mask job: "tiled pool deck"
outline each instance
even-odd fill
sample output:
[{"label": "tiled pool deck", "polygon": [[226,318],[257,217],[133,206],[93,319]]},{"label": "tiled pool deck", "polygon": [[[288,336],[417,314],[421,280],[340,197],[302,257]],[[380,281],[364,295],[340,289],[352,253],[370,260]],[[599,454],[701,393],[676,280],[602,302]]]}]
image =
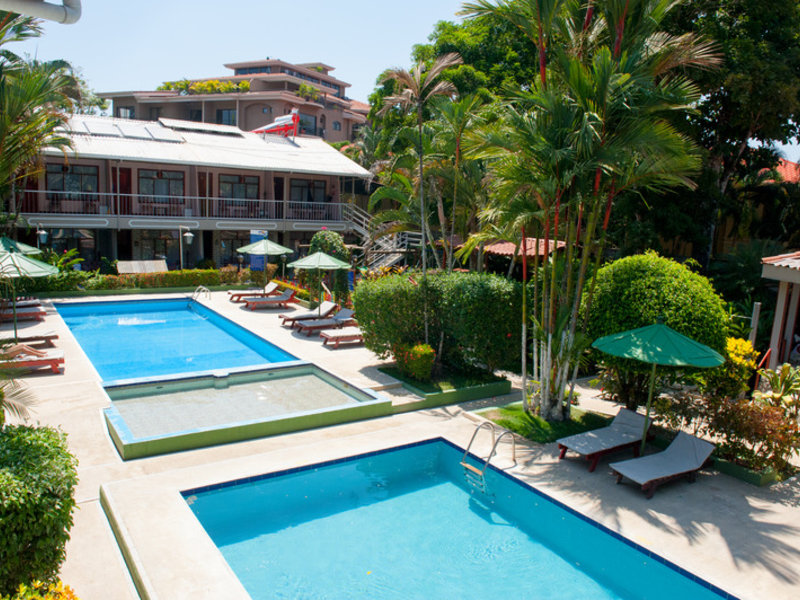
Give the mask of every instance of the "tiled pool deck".
[{"label": "tiled pool deck", "polygon": [[[239,443],[122,462],[109,439],[101,413],[107,402],[101,391],[98,376],[56,312],[49,306],[46,322],[20,326],[25,333],[52,330],[59,334],[58,346],[66,353],[66,372],[62,375],[36,375],[25,378],[39,399],[33,418],[40,423],[61,426],[69,435],[70,448],[79,458],[78,504],[62,577],[83,600],[133,599],[138,597],[100,502],[100,489],[114,513],[145,587],[154,598],[247,598],[244,592],[179,495],[181,490],[309,464],[441,436],[461,446],[468,442],[476,423],[463,407],[428,410]],[[788,599],[800,596],[800,482],[798,478],[766,488],[756,488],[712,471],[704,473],[693,486],[683,481],[661,488],[651,501],[630,485],[616,486],[604,460],[596,473],[588,473],[585,461],[572,460],[558,461],[556,446],[518,443],[518,465],[507,470],[562,502],[742,599]],[[204,303],[303,359],[308,360],[361,387],[380,388],[397,383],[376,369],[382,363],[363,347],[328,349],[317,339],[297,335],[279,326],[278,311],[246,311],[228,302],[226,294],[217,292]],[[502,468],[510,465],[510,446],[506,443],[492,463]],[[415,400],[401,389],[384,390],[397,403]],[[617,409],[586,397],[583,404],[613,412]],[[478,455],[488,453],[488,439],[476,447]],[[520,581],[520,597],[525,597],[525,581]]]}]

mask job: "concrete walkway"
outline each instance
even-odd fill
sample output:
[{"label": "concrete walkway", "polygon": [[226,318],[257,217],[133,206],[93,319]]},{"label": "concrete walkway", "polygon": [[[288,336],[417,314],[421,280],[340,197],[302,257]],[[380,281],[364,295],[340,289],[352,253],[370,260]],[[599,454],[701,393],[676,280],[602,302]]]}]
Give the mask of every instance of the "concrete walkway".
[{"label": "concrete walkway", "polygon": [[[463,447],[469,440],[477,418],[460,407],[422,411],[227,445],[122,462],[108,436],[100,411],[109,404],[95,371],[54,309],[49,307],[46,322],[23,326],[25,334],[48,330],[59,333],[58,347],[66,353],[66,372],[61,375],[31,375],[25,379],[39,399],[33,418],[38,423],[59,426],[68,433],[70,446],[79,460],[78,509],[61,576],[83,600],[134,599],[139,598],[99,500],[101,487],[139,574],[140,584],[154,598],[234,598],[247,596],[178,494],[180,490],[441,436]],[[605,461],[590,475],[583,460],[558,461],[555,443],[543,446],[518,440],[518,465],[507,470],[535,487],[742,599],[796,598],[800,589],[800,482],[797,478],[768,488],[756,488],[712,471],[703,474],[693,486],[683,481],[661,488],[650,502],[631,485],[616,486]],[[376,368],[383,363],[363,347],[328,349],[316,337],[308,338],[280,327],[275,311],[249,311],[228,302],[226,293],[218,291],[202,302],[302,359],[309,360],[360,387],[380,389],[398,403],[416,400]],[[617,410],[586,389],[581,401],[582,407],[612,413]],[[510,447],[506,442],[493,463],[502,468],[510,465]],[[497,405],[518,399],[518,393],[474,405]],[[477,454],[488,454],[487,442],[480,442]]]}]

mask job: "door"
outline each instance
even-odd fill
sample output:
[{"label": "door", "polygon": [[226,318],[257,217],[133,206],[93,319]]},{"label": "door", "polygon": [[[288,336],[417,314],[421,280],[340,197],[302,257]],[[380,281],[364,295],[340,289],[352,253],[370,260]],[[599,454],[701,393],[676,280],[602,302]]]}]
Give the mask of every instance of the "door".
[{"label": "door", "polygon": [[[131,197],[132,191],[131,182],[132,180],[130,168],[122,168],[112,167],[111,171],[112,185],[112,192],[115,196],[117,214],[122,215],[128,215],[132,214],[132,208]],[[119,184],[119,190],[116,188]]]}]

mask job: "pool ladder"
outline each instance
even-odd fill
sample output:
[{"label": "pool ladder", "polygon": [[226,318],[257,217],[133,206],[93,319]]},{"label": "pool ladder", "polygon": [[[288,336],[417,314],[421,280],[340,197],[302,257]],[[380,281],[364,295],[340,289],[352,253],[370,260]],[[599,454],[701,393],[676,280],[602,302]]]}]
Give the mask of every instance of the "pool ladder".
[{"label": "pool ladder", "polygon": [[[485,477],[485,473],[491,460],[497,452],[498,445],[502,438],[507,435],[511,435],[512,445],[512,454],[513,466],[517,465],[516,456],[516,446],[515,439],[512,432],[508,430],[503,430],[498,437],[496,434],[497,430],[494,424],[488,421],[484,421],[478,425],[475,429],[468,445],[465,450],[460,463],[464,471],[465,479],[470,486],[484,493],[487,493]],[[470,449],[478,433],[485,425],[490,429],[492,436],[492,446],[491,451],[484,461],[482,468],[473,465],[466,461]]]},{"label": "pool ladder", "polygon": [[194,291],[191,296],[192,300],[197,300],[200,296],[205,295],[206,299],[210,299],[210,290],[206,286],[200,285]]}]

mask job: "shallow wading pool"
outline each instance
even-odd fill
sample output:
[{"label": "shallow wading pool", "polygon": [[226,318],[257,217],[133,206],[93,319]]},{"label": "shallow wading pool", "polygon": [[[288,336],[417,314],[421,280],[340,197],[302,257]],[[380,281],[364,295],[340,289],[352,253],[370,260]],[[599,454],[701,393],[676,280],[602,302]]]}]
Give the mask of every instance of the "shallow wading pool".
[{"label": "shallow wading pool", "polygon": [[492,466],[486,473],[486,493],[471,488],[466,482],[460,464],[463,450],[440,438],[352,457],[183,491],[183,498],[252,598],[367,599],[492,598],[601,600],[616,599],[672,600],[676,598],[715,600],[734,597]]},{"label": "shallow wading pool", "polygon": [[392,408],[390,400],[371,391],[357,388],[313,364],[301,363],[289,365],[277,365],[256,370],[246,370],[135,382],[104,386],[112,405],[103,412],[113,441],[122,458],[129,459],[249,439],[391,414]]}]

